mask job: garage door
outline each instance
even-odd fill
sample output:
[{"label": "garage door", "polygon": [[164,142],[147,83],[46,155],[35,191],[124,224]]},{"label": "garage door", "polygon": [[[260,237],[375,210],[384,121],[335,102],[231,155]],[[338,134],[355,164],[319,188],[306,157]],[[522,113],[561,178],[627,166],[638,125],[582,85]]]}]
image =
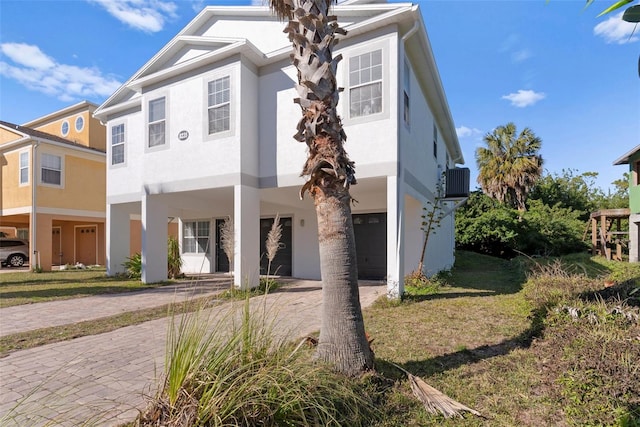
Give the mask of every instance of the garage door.
[{"label": "garage door", "polygon": [[[270,274],[285,276],[292,276],[292,217],[280,218],[280,223],[282,227],[282,232],[280,242],[280,248],[277,252],[275,257],[271,264],[271,269]],[[274,222],[274,218],[262,218],[260,221],[260,236],[261,274],[267,274],[268,264],[268,259],[266,255],[266,242],[268,234]]]},{"label": "garage door", "polygon": [[358,275],[359,279],[384,279],[387,273],[386,240],[386,222],[387,218],[386,213],[372,213],[370,214],[355,214],[352,216],[356,243],[358,270]]}]

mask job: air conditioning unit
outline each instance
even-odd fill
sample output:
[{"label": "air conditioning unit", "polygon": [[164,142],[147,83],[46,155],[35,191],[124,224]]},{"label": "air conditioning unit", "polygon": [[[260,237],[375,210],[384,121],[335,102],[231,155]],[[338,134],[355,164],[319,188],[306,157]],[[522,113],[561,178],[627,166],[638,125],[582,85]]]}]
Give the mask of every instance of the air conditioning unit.
[{"label": "air conditioning unit", "polygon": [[450,200],[461,199],[469,197],[470,176],[470,172],[469,168],[453,168],[451,169],[447,169],[445,173],[445,200],[449,199]]}]

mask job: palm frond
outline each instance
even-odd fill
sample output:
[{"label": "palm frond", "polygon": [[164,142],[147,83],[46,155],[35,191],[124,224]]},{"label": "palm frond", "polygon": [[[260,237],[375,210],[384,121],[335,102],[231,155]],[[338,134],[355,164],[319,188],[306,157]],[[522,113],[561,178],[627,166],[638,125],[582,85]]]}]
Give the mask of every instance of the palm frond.
[{"label": "palm frond", "polygon": [[436,414],[440,413],[446,418],[459,417],[463,417],[462,412],[468,412],[477,416],[482,417],[481,413],[475,410],[470,408],[463,404],[454,400],[431,386],[419,377],[412,374],[398,365],[391,363],[397,368],[405,373],[409,379],[410,385],[414,394],[423,404],[425,408],[429,413]]}]

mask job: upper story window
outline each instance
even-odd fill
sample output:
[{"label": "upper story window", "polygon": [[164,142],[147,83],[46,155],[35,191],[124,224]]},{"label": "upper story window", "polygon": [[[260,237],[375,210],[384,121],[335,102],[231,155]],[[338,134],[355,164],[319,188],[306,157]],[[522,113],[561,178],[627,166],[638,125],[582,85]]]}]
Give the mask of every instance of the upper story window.
[{"label": "upper story window", "polygon": [[210,227],[210,221],[189,221],[187,222],[183,222],[183,243],[182,248],[184,253],[207,253],[209,245]]},{"label": "upper story window", "polygon": [[410,124],[410,69],[408,64],[405,60],[404,65],[404,80],[403,78],[404,83],[403,88],[404,86],[404,108],[403,112],[404,122],[408,127]]},{"label": "upper story window", "polygon": [[111,131],[111,165],[121,164],[125,162],[125,127],[123,123],[118,125],[112,126]]},{"label": "upper story window", "polygon": [[230,76],[225,77],[208,82],[208,130],[209,134],[213,134],[230,130]]},{"label": "upper story window", "polygon": [[57,185],[61,185],[62,169],[62,160],[60,156],[43,153],[41,157],[41,182],[47,184]]},{"label": "upper story window", "polygon": [[166,98],[162,97],[154,100],[149,101],[148,122],[148,148],[164,145],[166,138],[166,123],[165,104]]},{"label": "upper story window", "polygon": [[69,130],[70,126],[69,127],[69,122],[65,120],[62,124],[61,127],[61,132],[62,136],[66,136],[69,134]]},{"label": "upper story window", "polygon": [[29,180],[29,152],[21,152],[20,155],[19,179],[19,184],[28,184]]},{"label": "upper story window", "polygon": [[438,131],[436,126],[434,123],[433,130],[433,154],[435,159],[437,160],[438,156]]},{"label": "upper story window", "polygon": [[640,184],[640,160],[633,162],[632,180],[632,184],[636,186]]},{"label": "upper story window", "polygon": [[352,118],[374,114],[382,112],[382,50],[379,49],[374,51],[350,58],[349,63],[349,81],[350,117]]},{"label": "upper story window", "polygon": [[82,116],[78,116],[75,121],[75,129],[77,132],[81,132],[83,130],[84,126],[84,119]]}]

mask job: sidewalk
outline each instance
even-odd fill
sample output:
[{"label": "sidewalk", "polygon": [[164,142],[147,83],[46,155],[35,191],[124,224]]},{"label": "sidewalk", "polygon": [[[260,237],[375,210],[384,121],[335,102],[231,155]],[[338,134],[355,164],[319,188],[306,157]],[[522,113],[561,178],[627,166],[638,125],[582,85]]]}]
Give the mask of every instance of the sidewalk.
[{"label": "sidewalk", "polygon": [[[0,361],[0,419],[3,426],[25,426],[56,425],[71,426],[84,425],[116,426],[133,419],[145,405],[145,396],[152,396],[156,393],[157,381],[163,372],[166,331],[169,320],[165,318],[119,329],[108,333],[80,338],[13,353]],[[255,297],[251,299],[252,308],[266,306],[276,319],[277,329],[293,339],[318,330],[320,325],[321,283],[316,281],[295,281],[281,290],[265,297]],[[385,284],[361,281],[360,292],[361,305],[365,307],[387,291]],[[221,315],[242,303],[228,302],[211,308],[216,315]],[[2,419],[20,400],[24,400],[6,421]]]}]

